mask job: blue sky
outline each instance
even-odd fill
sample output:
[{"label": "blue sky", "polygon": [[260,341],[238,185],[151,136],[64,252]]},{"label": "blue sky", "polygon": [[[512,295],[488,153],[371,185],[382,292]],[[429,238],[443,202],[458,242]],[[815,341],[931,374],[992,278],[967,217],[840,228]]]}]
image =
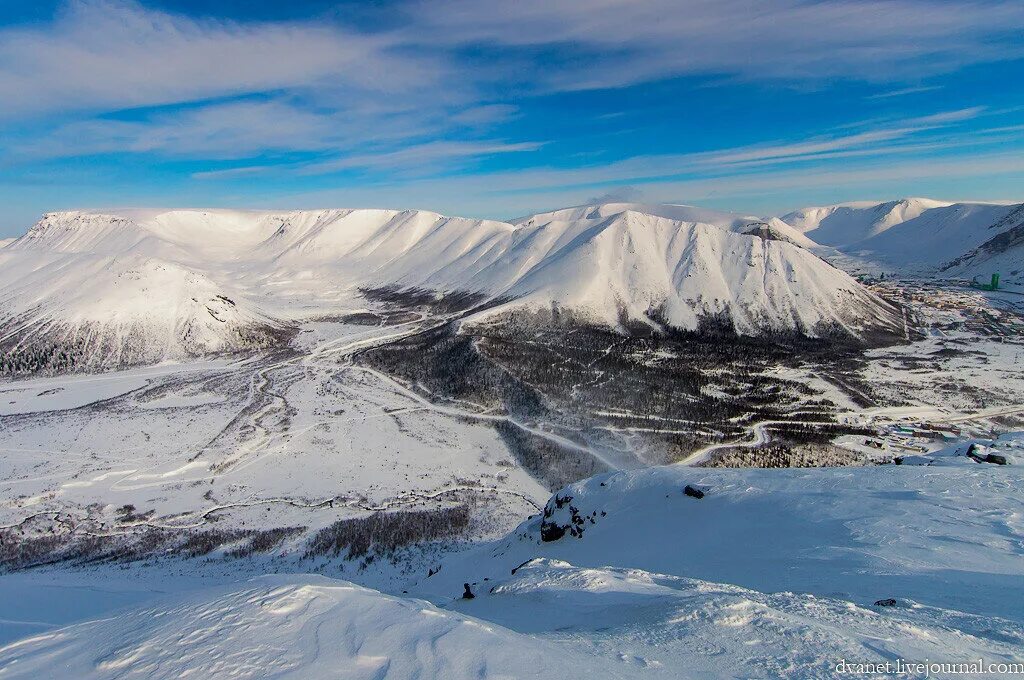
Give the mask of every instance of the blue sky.
[{"label": "blue sky", "polygon": [[21,233],[44,211],[80,207],[416,207],[469,216],[510,217],[544,209],[607,199],[682,202],[767,215],[813,204],[919,195],[962,200],[1024,200],[1024,4],[1018,0],[519,0],[415,0],[407,2],[272,2],[268,0],[72,0],[0,1],[0,236]]}]

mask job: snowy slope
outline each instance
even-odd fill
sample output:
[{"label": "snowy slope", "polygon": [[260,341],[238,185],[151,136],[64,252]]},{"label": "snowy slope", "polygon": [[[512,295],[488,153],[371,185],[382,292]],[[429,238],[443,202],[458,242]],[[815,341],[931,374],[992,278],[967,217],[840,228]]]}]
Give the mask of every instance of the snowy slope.
[{"label": "snowy slope", "polygon": [[[643,319],[656,310],[674,327],[696,329],[701,316],[727,312],[739,332],[753,334],[767,330],[797,330],[814,336],[819,326],[840,325],[856,333],[870,327],[892,323],[891,311],[842,272],[826,264],[810,252],[786,242],[742,234],[704,222],[682,222],[631,210],[605,216],[594,210],[581,220],[572,214],[564,221],[555,213],[548,222],[534,218],[536,234],[528,232],[524,237],[536,241],[558,235],[553,245],[544,244],[549,254],[535,263],[530,259],[537,247],[527,250],[525,274],[506,290],[514,297],[556,302],[565,307],[590,310],[604,323],[613,323],[621,308],[633,319]],[[520,244],[510,250],[510,257],[519,260]]]},{"label": "snowy slope", "polygon": [[867,202],[853,202],[821,207],[805,208],[783,215],[780,219],[802,233],[809,235],[817,244],[839,247],[847,246],[864,241],[908,220],[916,218],[926,211],[936,208],[947,207],[952,204],[923,198],[909,198],[900,200],[879,203]]},{"label": "snowy slope", "polygon": [[[1024,564],[1020,558],[1024,538],[1021,466],[973,463],[961,446],[934,455],[936,467],[890,466],[804,470],[704,470],[677,466],[618,472],[581,481],[554,494],[542,516],[528,521],[505,540],[443,563],[439,572],[409,588],[441,597],[468,581],[478,586],[478,598],[452,608],[522,631],[553,637],[610,657],[636,659],[654,677],[831,677],[837,661],[921,660],[1019,662],[1024,656]],[[1017,432],[975,450],[1000,453],[1019,463],[1024,436]],[[541,541],[542,522],[568,529],[559,539]],[[702,499],[684,494],[687,484],[705,493]]]},{"label": "snowy slope", "polygon": [[909,270],[933,270],[943,264],[964,256],[1012,226],[1007,221],[1020,211],[1020,205],[977,203],[950,203],[918,198],[912,198],[880,203],[853,203],[798,210],[780,218],[819,244],[838,248],[845,253],[858,255]]},{"label": "snowy slope", "polygon": [[0,254],[0,308],[5,312],[0,321],[0,344],[10,361],[52,361],[54,352],[74,355],[77,368],[103,368],[268,346],[287,329],[279,322],[269,319],[234,290],[217,284],[204,275],[173,262],[132,254],[125,255],[40,253],[25,257],[11,248]]},{"label": "snowy slope", "polygon": [[993,273],[1001,273],[1001,285],[1024,287],[1024,205],[1019,205],[988,230],[995,234],[979,246],[946,263],[940,270],[944,275],[966,278],[976,278],[980,281],[987,282]]},{"label": "snowy slope", "polygon": [[624,677],[579,653],[490,624],[439,609],[426,602],[392,597],[342,581],[315,576],[264,577],[245,584],[222,587],[183,597],[179,595],[105,619],[31,637],[0,648],[0,675],[6,678],[105,678],[136,677],[177,679],[183,677],[220,678],[373,679],[450,678],[454,679],[557,678],[580,674],[596,679]]},{"label": "snowy slope", "polygon": [[538,557],[473,601],[456,603],[454,608],[517,630],[552,637],[570,645],[589,648],[612,664],[617,660],[634,667],[631,677],[676,678],[834,678],[836,665],[844,659],[854,662],[876,662],[895,659],[987,660],[1000,663],[1019,659],[1024,645],[1024,626],[949,610],[915,607],[904,601],[891,608],[833,598],[785,591],[769,593],[711,581],[616,567],[578,567],[563,561]]},{"label": "snowy slope", "polygon": [[515,223],[447,217],[426,211],[353,210],[271,211],[205,210],[47,213],[27,234],[4,248],[0,271],[0,326],[6,346],[23,347],[45,337],[62,347],[88,345],[89,365],[134,363],[264,345],[292,321],[361,307],[358,290],[364,287],[418,288],[444,292],[461,291],[514,299],[516,304],[549,309],[552,304],[575,309],[596,322],[617,326],[623,315],[694,330],[704,315],[729,314],[738,332],[793,331],[813,335],[838,326],[853,334],[899,327],[893,310],[847,276],[799,246],[808,240],[787,224],[683,206],[608,204],[540,214]]},{"label": "snowy slope", "polygon": [[[972,463],[959,447],[933,455],[937,465],[803,470],[706,470],[675,466],[606,474],[568,486],[549,500],[543,522],[577,529],[553,541],[540,541],[541,517],[531,519],[505,538],[444,559],[436,572],[408,585],[409,595],[389,595],[315,575],[273,576],[145,601],[122,613],[60,629],[46,629],[0,648],[0,676],[16,678],[204,677],[387,678],[597,678],[832,677],[837,664],[902,660],[995,663],[989,675],[1006,675],[999,665],[1024,661],[1023,475],[1021,466]],[[1020,462],[1024,433],[984,443],[984,453],[998,451]],[[682,492],[688,483],[706,494],[697,499]],[[475,598],[459,598],[468,582]],[[931,678],[950,675],[933,669]]]},{"label": "snowy slope", "polygon": [[716,582],[614,567],[581,568],[564,561],[540,558],[523,565],[492,587],[482,583],[474,600],[449,600],[442,607],[402,596],[390,596],[342,581],[309,575],[275,576],[158,599],[100,619],[31,635],[0,648],[0,670],[5,678],[161,678],[198,677],[408,680],[416,678],[595,678],[832,677],[836,664],[905,660],[977,661],[995,664],[1017,662],[1024,647],[1024,628],[1019,623],[899,602],[893,607],[854,604],[840,599],[788,592],[768,593]]},{"label": "snowy slope", "polygon": [[[568,531],[559,539],[540,543],[542,517],[533,518],[502,544],[481,550],[495,560],[484,569],[479,554],[445,566],[440,574],[417,585],[429,592],[448,592],[461,581],[500,577],[518,564],[537,557],[562,560],[580,567],[629,568],[732,584],[764,592],[792,591],[849,600],[863,606],[888,596],[936,607],[1024,622],[1024,563],[1020,559],[1024,536],[1024,494],[1024,467],[976,463],[961,454],[962,465],[757,470],[747,469],[703,469],[680,466],[660,467],[600,475],[563,488],[547,503],[547,523],[583,529],[579,538]],[[987,443],[987,451],[1001,451],[1015,461],[1024,445],[1024,434],[1005,435],[999,444]],[[706,492],[698,500],[682,493],[687,484]],[[936,462],[949,462],[941,452]]]}]

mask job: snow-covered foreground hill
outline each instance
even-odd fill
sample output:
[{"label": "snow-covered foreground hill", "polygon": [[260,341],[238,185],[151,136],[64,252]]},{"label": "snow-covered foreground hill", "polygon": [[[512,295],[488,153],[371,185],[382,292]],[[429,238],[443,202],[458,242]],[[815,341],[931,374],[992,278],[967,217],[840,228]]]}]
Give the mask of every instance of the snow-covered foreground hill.
[{"label": "snow-covered foreground hill", "polygon": [[537,678],[572,677],[579,672],[596,679],[625,677],[584,654],[416,600],[385,595],[347,582],[312,576],[263,577],[248,583],[219,587],[183,597],[164,598],[144,607],[102,620],[42,634],[7,646],[0,650],[0,677],[116,678],[125,677],[178,679],[183,677],[214,678],[376,679],[393,678]]},{"label": "snow-covered foreground hill", "polygon": [[[978,464],[965,456],[962,447],[953,467],[944,451],[931,456],[940,466],[875,466],[863,468],[751,470],[657,467],[600,475],[557,491],[542,516],[520,530],[539,538],[543,524],[564,528],[565,535],[538,545],[514,535],[488,552],[510,568],[532,557],[551,557],[587,567],[615,566],[722,581],[767,592],[790,590],[844,598],[864,605],[891,596],[935,606],[1024,621],[1024,523],[1024,494],[1014,489],[1023,478],[1024,436],[1006,434],[1000,443],[1013,465]],[[446,583],[495,575],[470,565],[446,565],[435,581],[443,592],[453,587]],[[703,499],[684,494],[687,485],[704,493]],[[549,540],[560,533],[548,531]]]},{"label": "snow-covered foreground hill", "polygon": [[[114,616],[95,604],[97,620],[58,629],[45,627],[0,649],[0,677],[112,678],[116,677],[473,678],[553,678],[830,677],[838,663],[920,662],[992,664],[997,676],[1024,662],[1024,474],[1020,465],[981,464],[963,456],[936,455],[934,466],[885,466],[866,469],[770,470],[703,470],[674,466],[602,475],[570,486],[553,495],[544,517],[534,517],[505,538],[443,561],[438,572],[407,585],[408,595],[388,595],[319,576],[290,575],[203,587],[141,603]],[[147,581],[160,588],[162,566],[117,575],[128,589]],[[1024,442],[1017,434],[988,445],[1019,464]],[[541,541],[541,523],[575,528],[556,540]],[[52,575],[18,576],[21,593]],[[112,577],[101,568],[90,577],[110,589]],[[683,493],[686,485],[704,492],[702,499]],[[466,582],[476,597],[461,599]]]},{"label": "snow-covered foreground hill", "polygon": [[1000,273],[1005,285],[1024,286],[1024,204],[976,203],[954,203],[921,198],[909,198],[879,203],[859,202],[801,209],[782,216],[781,220],[818,244],[881,263],[886,269],[909,273],[937,273],[943,277],[978,278],[987,282],[992,273]]},{"label": "snow-covered foreground hill", "polygon": [[803,247],[811,242],[784,222],[678,206],[605,204],[531,216],[515,223],[447,217],[426,211],[334,210],[279,212],[196,210],[49,213],[28,232],[0,251],[0,343],[7,371],[95,369],[266,347],[280,342],[296,322],[358,308],[366,289],[412,290],[473,295],[476,302],[543,310],[566,309],[590,322],[618,327],[624,319],[693,330],[706,318],[725,319],[740,333],[788,332],[814,336],[837,331],[855,337],[901,332],[896,310]]}]

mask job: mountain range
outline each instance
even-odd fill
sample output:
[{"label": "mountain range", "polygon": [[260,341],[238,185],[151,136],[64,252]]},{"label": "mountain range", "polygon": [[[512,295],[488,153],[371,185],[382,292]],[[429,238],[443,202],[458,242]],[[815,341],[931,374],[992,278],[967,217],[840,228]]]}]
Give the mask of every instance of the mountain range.
[{"label": "mountain range", "polygon": [[992,273],[1000,273],[1006,286],[1024,286],[1024,204],[949,202],[920,198],[908,198],[878,203],[864,202],[807,208],[783,215],[780,219],[820,245],[834,248],[849,255],[856,255],[898,272],[918,274],[936,274],[943,277],[988,279]]},{"label": "mountain range", "polygon": [[510,222],[449,217],[426,211],[328,209],[295,211],[175,210],[68,211],[45,214],[26,234],[0,247],[0,344],[8,371],[47,367],[104,368],[272,346],[303,320],[366,309],[366,290],[416,291],[433,295],[470,294],[484,305],[469,318],[476,320],[523,308],[546,313],[569,310],[575,320],[622,329],[633,323],[657,331],[698,329],[707,320],[724,323],[743,336],[782,333],[819,337],[836,334],[863,339],[903,332],[899,311],[827,261],[830,253],[843,253],[906,272],[970,278],[997,269],[1009,285],[1019,285],[1024,274],[1024,205],[949,203],[919,198],[879,203],[854,203],[803,209],[774,219],[679,205],[596,204],[531,215]]}]

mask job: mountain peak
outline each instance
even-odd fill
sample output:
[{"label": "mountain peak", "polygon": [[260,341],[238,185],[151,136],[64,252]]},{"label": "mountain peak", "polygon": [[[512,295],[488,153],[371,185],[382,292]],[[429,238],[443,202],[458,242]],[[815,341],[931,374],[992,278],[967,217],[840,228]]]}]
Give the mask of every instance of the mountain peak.
[{"label": "mountain peak", "polygon": [[[163,351],[168,356],[224,350],[267,341],[294,322],[367,305],[358,291],[369,288],[413,289],[473,295],[503,303],[484,314],[493,316],[512,306],[551,311],[552,306],[574,310],[593,323],[618,328],[624,319],[694,331],[705,317],[728,318],[737,334],[796,333],[813,336],[839,329],[851,336],[899,326],[891,308],[843,273],[799,246],[806,238],[784,222],[686,206],[609,203],[536,214],[514,224],[443,216],[429,211],[361,210],[262,211],[220,210],[135,211],[118,214],[76,211],[46,215],[28,235],[0,251],[1,327],[9,340],[42,337],[41,328],[59,329],[65,339],[98,338],[118,356],[146,362]],[[106,356],[93,361],[106,366]]]}]

